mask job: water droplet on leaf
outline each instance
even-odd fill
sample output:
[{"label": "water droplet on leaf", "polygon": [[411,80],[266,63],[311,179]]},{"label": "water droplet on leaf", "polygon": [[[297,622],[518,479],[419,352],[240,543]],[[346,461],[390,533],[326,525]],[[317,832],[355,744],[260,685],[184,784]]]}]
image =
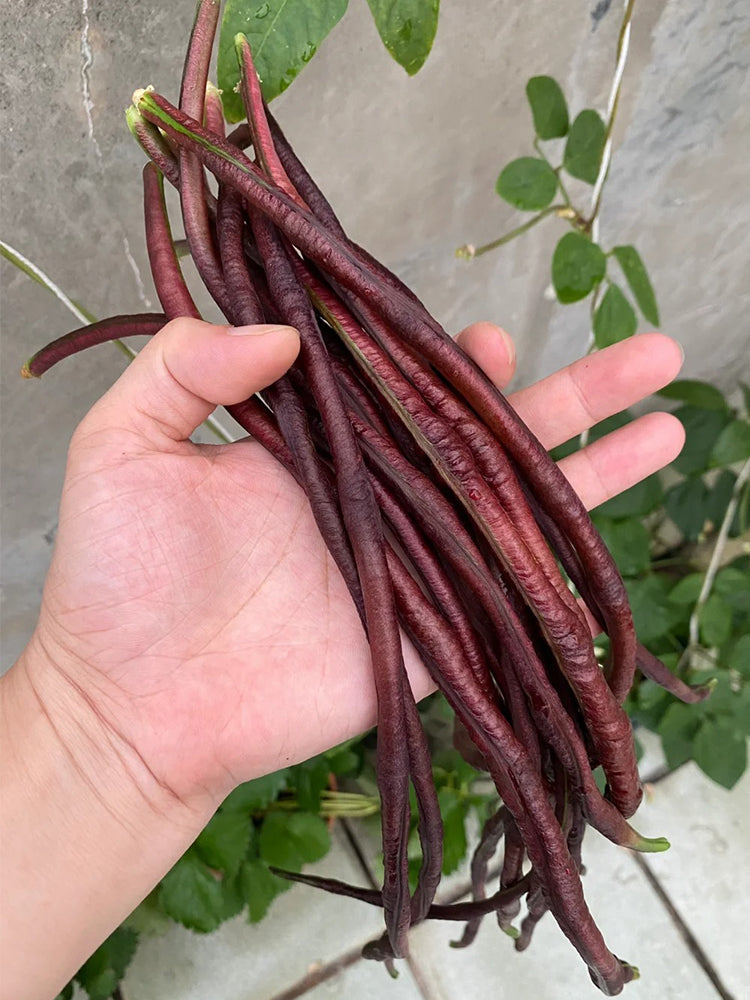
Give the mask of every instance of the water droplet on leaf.
[{"label": "water droplet on leaf", "polygon": [[255,12],[255,16],[258,20],[266,17],[270,11],[270,4],[266,2],[257,8]]}]

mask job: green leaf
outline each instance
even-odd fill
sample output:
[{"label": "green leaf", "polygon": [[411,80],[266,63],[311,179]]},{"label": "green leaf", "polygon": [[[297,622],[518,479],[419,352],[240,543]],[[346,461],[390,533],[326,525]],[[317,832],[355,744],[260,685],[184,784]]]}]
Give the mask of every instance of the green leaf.
[{"label": "green leaf", "polygon": [[594,109],[587,109],[580,112],[571,125],[565,147],[563,159],[563,166],[570,175],[591,184],[595,183],[600,166],[605,143],[605,125],[599,114]]},{"label": "green leaf", "polygon": [[654,291],[642,260],[637,250],[631,245],[621,245],[613,248],[612,252],[619,264],[637,304],[646,320],[657,327],[661,324]]},{"label": "green leaf", "polygon": [[730,722],[736,732],[745,735],[750,735],[750,685],[734,677],[728,670],[720,669],[712,671],[691,671],[688,678],[691,683],[704,684],[713,676],[716,685],[708,701],[694,708],[702,715],[714,719],[720,718]]},{"label": "green leaf", "polygon": [[726,400],[720,391],[709,383],[703,381],[686,379],[680,379],[673,382],[658,391],[658,395],[670,399],[678,400],[693,407],[706,410],[726,411],[728,407]]},{"label": "green leaf", "polygon": [[666,512],[683,534],[687,540],[693,541],[697,539],[703,530],[706,518],[706,510],[709,498],[709,491],[701,477],[686,479],[670,488],[665,495],[664,504]]},{"label": "green leaf", "polygon": [[656,731],[660,721],[672,700],[661,687],[643,678],[638,684],[635,704],[631,704],[628,711],[634,721],[640,722],[649,729]]},{"label": "green leaf", "polygon": [[667,593],[670,584],[660,576],[653,574],[643,578],[626,580],[625,584],[629,595],[636,631],[641,642],[648,646],[668,633],[673,623],[676,610],[669,604]]},{"label": "green leaf", "polygon": [[326,755],[321,755],[305,762],[293,768],[290,784],[295,790],[298,805],[301,810],[308,812],[318,812],[320,808],[320,794],[329,784],[330,767]]},{"label": "green leaf", "polygon": [[595,313],[593,323],[593,329],[596,346],[601,349],[632,336],[637,328],[637,318],[635,312],[623,293],[616,284],[610,284]]},{"label": "green leaf", "polygon": [[693,707],[678,703],[673,703],[668,708],[659,724],[659,732],[668,766],[673,770],[693,757],[693,742],[701,724],[701,718],[693,709]]},{"label": "green leaf", "polygon": [[425,62],[431,50],[437,29],[439,12],[439,0],[367,0],[381,39],[386,48],[395,61],[404,68],[409,75],[415,75]]},{"label": "green leaf", "polygon": [[166,913],[176,921],[193,930],[205,933],[215,930],[223,920],[224,900],[221,882],[191,849],[184,855],[164,878],[161,883],[159,901]]},{"label": "green leaf", "polygon": [[629,410],[623,410],[604,419],[592,427],[589,436],[589,443],[600,439],[632,422],[634,417]]},{"label": "green leaf", "polygon": [[172,922],[162,908],[159,902],[159,892],[157,888],[146,897],[125,920],[122,926],[133,930],[139,934],[158,936],[164,935],[172,925]]},{"label": "green leaf", "polygon": [[634,576],[648,569],[650,562],[650,537],[646,528],[636,519],[613,521],[597,518],[596,524],[607,547],[615,560],[622,576]]},{"label": "green leaf", "polygon": [[664,492],[660,478],[657,474],[653,474],[622,493],[596,508],[596,513],[610,518],[643,517],[655,509],[662,501]]},{"label": "green leaf", "polygon": [[352,747],[347,744],[345,744],[326,753],[326,758],[330,772],[338,776],[349,776],[357,774],[361,766],[361,755]]},{"label": "green leaf", "polygon": [[219,811],[212,818],[195,843],[195,849],[202,860],[212,868],[220,870],[232,876],[237,872],[250,844],[252,822],[248,815],[233,811]]},{"label": "green leaf", "polygon": [[438,797],[443,825],[443,857],[442,874],[447,875],[453,873],[458,867],[465,856],[467,851],[467,841],[465,825],[466,815],[466,807],[458,798],[454,789],[443,788],[438,791]]},{"label": "green leaf", "polygon": [[576,232],[570,232],[563,236],[556,245],[552,261],[552,280],[558,300],[565,304],[575,302],[586,297],[603,278],[606,270],[606,258],[601,249],[583,235]]},{"label": "green leaf", "polygon": [[225,799],[221,806],[221,811],[239,811],[247,814],[264,810],[277,798],[279,792],[286,787],[290,773],[290,769],[283,769],[264,776],[241,784]]},{"label": "green leaf", "polygon": [[686,434],[686,440],[682,451],[672,466],[683,475],[691,475],[708,470],[713,448],[720,434],[731,418],[726,411],[700,409],[688,404],[676,410],[674,414],[683,424]]},{"label": "green leaf", "polygon": [[747,740],[729,720],[708,717],[704,720],[694,740],[694,758],[699,767],[713,780],[723,787],[730,789],[735,785],[746,769],[747,765]]},{"label": "green leaf", "polygon": [[222,921],[230,919],[242,912],[246,903],[245,895],[241,883],[241,870],[233,876],[225,876],[221,882],[223,903],[221,917]]},{"label": "green leaf", "polygon": [[70,980],[54,1000],[72,1000],[73,995],[73,991],[74,985],[72,980]]},{"label": "green leaf", "polygon": [[745,384],[744,382],[739,382],[740,386],[742,390],[744,410],[746,416],[750,419],[750,385]]},{"label": "green leaf", "polygon": [[291,885],[271,873],[266,865],[258,860],[249,860],[242,865],[240,876],[240,883],[243,895],[248,905],[249,917],[249,922],[255,923],[261,920],[266,914],[272,901]]},{"label": "green leaf", "polygon": [[713,587],[714,592],[721,594],[732,606],[745,608],[744,594],[750,595],[750,572],[730,564],[719,571],[715,579]]},{"label": "green leaf", "polygon": [[669,601],[674,604],[682,606],[694,605],[698,599],[703,585],[704,577],[702,573],[692,573],[682,578],[669,593]]},{"label": "green leaf", "polygon": [[289,870],[298,871],[305,864],[316,861],[325,856],[330,848],[330,835],[326,824],[322,818],[313,814],[300,812],[296,813],[271,812],[265,817],[260,832],[258,846],[261,859],[269,865]]},{"label": "green leaf", "polygon": [[529,79],[526,86],[526,94],[531,108],[535,131],[539,139],[545,140],[563,137],[567,134],[569,122],[568,111],[565,98],[557,81],[548,76],[536,76]]},{"label": "green leaf", "polygon": [[750,456],[750,422],[742,420],[734,420],[723,429],[714,445],[710,457],[710,464],[714,467],[721,467],[745,460]]},{"label": "green leaf", "polygon": [[746,678],[750,680],[750,633],[740,637],[734,646],[728,660],[727,665],[729,669],[736,670]]},{"label": "green leaf", "polygon": [[219,43],[217,75],[226,117],[231,122],[241,121],[245,116],[243,104],[235,89],[239,82],[239,73],[234,40],[237,33],[243,33],[247,37],[266,101],[270,101],[284,91],[313,56],[322,41],[345,13],[348,0],[319,0],[315,3],[298,0],[228,0],[223,13]]},{"label": "green leaf", "polygon": [[90,1000],[109,1000],[125,972],[136,951],[138,936],[134,930],[119,927],[110,935],[78,971],[75,978],[88,994]]},{"label": "green leaf", "polygon": [[706,647],[719,646],[727,640],[731,634],[732,620],[732,611],[720,595],[714,593],[709,596],[701,611],[699,620],[701,641]]},{"label": "green leaf", "polygon": [[558,178],[551,166],[544,160],[533,157],[522,157],[510,162],[500,174],[496,183],[496,191],[506,201],[517,208],[527,211],[535,211],[546,207],[553,201],[558,185]]}]

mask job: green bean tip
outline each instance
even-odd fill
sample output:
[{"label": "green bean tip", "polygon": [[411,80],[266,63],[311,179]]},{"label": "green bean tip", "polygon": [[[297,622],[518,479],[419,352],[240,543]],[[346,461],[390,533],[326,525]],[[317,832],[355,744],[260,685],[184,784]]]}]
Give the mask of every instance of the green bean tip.
[{"label": "green bean tip", "polygon": [[636,834],[636,842],[632,845],[633,849],[643,853],[662,853],[670,849],[671,845],[669,841],[665,837],[647,838]]}]

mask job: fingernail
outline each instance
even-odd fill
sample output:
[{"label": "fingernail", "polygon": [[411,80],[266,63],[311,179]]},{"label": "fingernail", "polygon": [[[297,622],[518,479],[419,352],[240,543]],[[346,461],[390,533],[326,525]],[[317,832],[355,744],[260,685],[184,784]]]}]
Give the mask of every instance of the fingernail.
[{"label": "fingernail", "polygon": [[506,331],[499,327],[499,329],[506,351],[509,365],[512,366],[515,364],[516,356],[516,347],[513,339]]},{"label": "fingernail", "polygon": [[234,336],[261,336],[280,331],[288,331],[296,334],[296,330],[289,326],[274,324],[260,324],[235,327],[228,327],[227,334]]}]

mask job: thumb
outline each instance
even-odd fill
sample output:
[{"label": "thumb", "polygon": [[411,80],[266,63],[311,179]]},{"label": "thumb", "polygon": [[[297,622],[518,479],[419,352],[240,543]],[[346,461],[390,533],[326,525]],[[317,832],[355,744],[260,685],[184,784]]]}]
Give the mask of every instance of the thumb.
[{"label": "thumb", "polygon": [[217,406],[239,403],[281,377],[293,363],[299,351],[298,331],[286,326],[263,325],[234,328],[209,324],[192,318],[180,318],[170,322],[152,338],[110,390],[99,400],[84,419],[80,429],[84,431],[125,431],[142,438],[145,445],[158,449],[186,440]]}]

